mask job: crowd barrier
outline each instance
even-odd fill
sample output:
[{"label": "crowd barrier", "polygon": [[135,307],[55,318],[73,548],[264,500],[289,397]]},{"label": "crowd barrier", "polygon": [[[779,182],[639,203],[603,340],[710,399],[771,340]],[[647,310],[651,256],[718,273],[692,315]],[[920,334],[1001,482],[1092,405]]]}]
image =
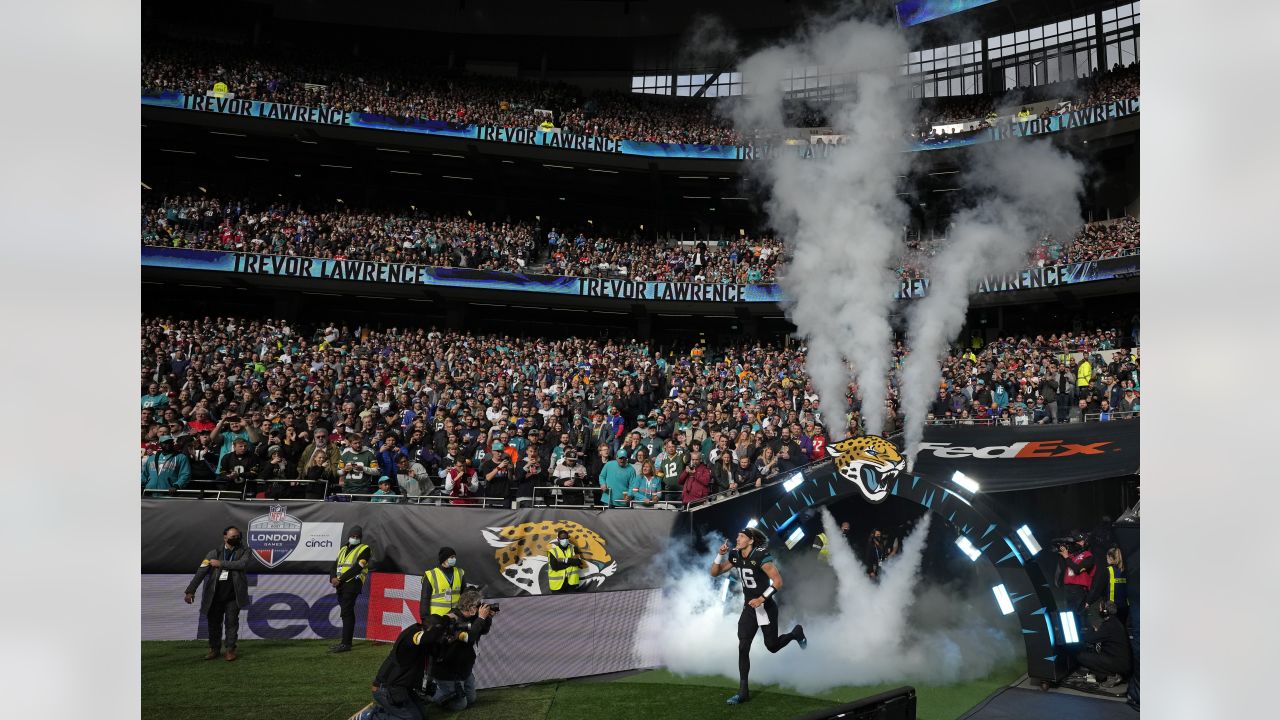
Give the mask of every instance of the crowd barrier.
[{"label": "crowd barrier", "polygon": [[[590,278],[445,267],[418,264],[329,259],[151,246],[141,247],[142,267],[225,273],[247,278],[264,276],[318,280],[336,280],[397,286],[432,286],[491,292],[518,292],[637,302],[673,302],[725,304],[778,303],[785,299],[778,284],[664,282]],[[974,282],[971,293],[979,295],[1056,287],[1131,277],[1140,273],[1140,256],[1136,254],[1071,264],[1026,268],[1017,272],[985,275]],[[928,295],[929,278],[901,279],[894,291],[895,300],[919,299]]]},{"label": "crowd barrier", "polygon": [[[558,128],[550,131],[529,127],[495,127],[416,118],[401,118],[373,113],[294,105],[236,98],[191,95],[169,89],[141,93],[141,105],[201,113],[320,125],[370,129],[548,148],[645,157],[750,161],[789,151],[808,159],[840,152],[841,144],[788,144],[785,137],[744,146],[695,144],[658,143],[573,134]],[[989,127],[960,134],[912,140],[905,150],[912,152],[945,149],[1013,138],[1039,136],[1103,123],[1140,114],[1140,99],[1136,97],[1079,108],[1046,118],[1009,119],[997,121]]]},{"label": "crowd barrier", "polygon": [[[478,688],[505,686],[559,678],[595,675],[656,665],[656,658],[648,656],[637,641],[641,628],[637,620],[663,599],[660,590],[640,589],[605,593],[590,592],[546,597],[502,597],[491,632],[483,639],[475,669]],[[341,631],[340,609],[326,573],[277,575],[250,573],[248,603],[241,611],[240,640],[340,639]],[[392,642],[403,628],[418,620],[421,575],[375,572],[357,601],[355,638]],[[142,576],[142,640],[204,640],[209,637],[206,617],[181,599],[191,574],[148,574]],[[322,658],[323,647],[316,646],[317,658]]]}]

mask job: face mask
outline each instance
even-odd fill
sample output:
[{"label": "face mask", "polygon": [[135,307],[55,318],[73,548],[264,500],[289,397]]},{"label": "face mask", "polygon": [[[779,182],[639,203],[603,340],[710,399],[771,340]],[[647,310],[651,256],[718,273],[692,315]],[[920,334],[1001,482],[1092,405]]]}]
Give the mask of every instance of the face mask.
[{"label": "face mask", "polygon": [[567,547],[569,543],[569,539],[558,539],[558,544],[562,547]]},{"label": "face mask", "polygon": [[355,537],[349,537],[349,545],[354,546],[359,545],[362,539]]},{"label": "face mask", "polygon": [[445,567],[451,568],[456,565],[456,558],[450,556],[445,563]]},{"label": "face mask", "polygon": [[230,547],[235,547],[239,545],[242,539],[238,536],[234,537],[228,538],[227,543]]}]

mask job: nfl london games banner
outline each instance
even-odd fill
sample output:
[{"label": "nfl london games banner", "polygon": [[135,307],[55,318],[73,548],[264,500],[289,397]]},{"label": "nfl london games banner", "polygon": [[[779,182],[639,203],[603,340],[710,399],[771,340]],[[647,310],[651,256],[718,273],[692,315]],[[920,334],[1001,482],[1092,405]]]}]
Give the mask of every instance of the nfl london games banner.
[{"label": "nfl london games banner", "polygon": [[980,482],[984,493],[1030,489],[1127,476],[1138,472],[1140,461],[1140,419],[1016,427],[962,426],[926,426],[923,443],[914,467],[915,472],[925,477],[946,478],[958,470]]},{"label": "nfl london games banner", "polygon": [[[701,283],[638,281],[531,274],[409,264],[313,258],[144,246],[142,250],[142,266],[150,267],[283,277],[543,293],[636,301],[670,301],[727,303],[777,303],[783,299],[780,287],[772,284]],[[1013,273],[982,276],[973,286],[974,294],[993,293],[1061,286],[1133,276],[1140,271],[1139,255],[1055,266],[1030,268]],[[930,281],[926,278],[901,281],[894,296],[898,300],[925,297]]]},{"label": "nfl london games banner", "polygon": [[205,553],[219,545],[223,528],[233,524],[242,528],[258,574],[313,574],[324,582],[352,525],[361,525],[364,539],[373,549],[372,570],[418,576],[437,564],[439,547],[454,547],[469,582],[482,586],[490,597],[545,594],[547,553],[560,528],[565,528],[588,566],[580,570],[582,581],[591,590],[643,589],[660,586],[661,576],[651,565],[673,532],[677,513],[663,510],[617,510],[611,511],[535,509],[511,510],[376,504],[361,502],[293,502],[218,501],[160,498],[142,500],[141,572],[193,575]]}]

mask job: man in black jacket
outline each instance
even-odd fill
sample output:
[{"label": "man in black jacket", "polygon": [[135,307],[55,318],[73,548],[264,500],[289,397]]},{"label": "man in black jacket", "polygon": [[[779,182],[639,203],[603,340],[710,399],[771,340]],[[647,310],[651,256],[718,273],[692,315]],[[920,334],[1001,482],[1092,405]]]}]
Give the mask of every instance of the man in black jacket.
[{"label": "man in black jacket", "polygon": [[242,533],[233,525],[224,529],[222,546],[207,553],[195,575],[184,591],[184,601],[188,604],[193,604],[195,589],[204,581],[200,610],[207,616],[210,649],[203,659],[208,660],[217,658],[221,652],[224,620],[225,620],[226,648],[225,660],[235,661],[240,609],[248,604],[248,585],[245,573],[249,563],[249,550],[242,545]]},{"label": "man in black jacket", "polygon": [[437,686],[431,702],[453,712],[465,709],[474,704],[476,699],[475,680],[473,670],[476,658],[476,647],[481,636],[490,632],[492,606],[481,602],[481,593],[477,590],[467,590],[462,594],[458,607],[450,611],[442,622],[448,624],[452,619],[452,626],[441,650],[433,656],[431,667],[431,677]]},{"label": "man in black jacket", "polygon": [[395,642],[391,651],[380,667],[372,683],[373,706],[359,714],[360,720],[381,720],[386,717],[398,720],[421,720],[427,716],[426,704],[415,692],[422,684],[426,660],[440,647],[441,641],[448,629],[446,624],[439,621],[438,616],[430,616],[425,624],[413,623],[402,631]]}]

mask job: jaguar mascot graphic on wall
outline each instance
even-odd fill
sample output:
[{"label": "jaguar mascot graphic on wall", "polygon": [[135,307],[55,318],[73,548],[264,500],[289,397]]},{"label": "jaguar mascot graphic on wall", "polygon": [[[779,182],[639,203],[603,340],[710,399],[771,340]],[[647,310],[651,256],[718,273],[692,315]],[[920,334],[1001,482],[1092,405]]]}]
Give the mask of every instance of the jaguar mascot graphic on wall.
[{"label": "jaguar mascot graphic on wall", "polygon": [[606,540],[596,532],[576,522],[547,520],[510,526],[484,528],[482,532],[489,545],[496,548],[494,556],[502,577],[521,590],[533,595],[543,595],[545,584],[543,569],[548,563],[547,553],[561,528],[567,531],[572,545],[576,547],[578,555],[586,561],[586,566],[579,570],[580,583],[584,589],[599,586],[617,571],[618,566],[606,549]]},{"label": "jaguar mascot graphic on wall", "polygon": [[880,503],[887,497],[890,481],[906,468],[906,461],[893,443],[879,436],[861,436],[826,445],[826,450],[832,457],[836,469],[843,478],[855,484],[867,500],[873,503]]}]

